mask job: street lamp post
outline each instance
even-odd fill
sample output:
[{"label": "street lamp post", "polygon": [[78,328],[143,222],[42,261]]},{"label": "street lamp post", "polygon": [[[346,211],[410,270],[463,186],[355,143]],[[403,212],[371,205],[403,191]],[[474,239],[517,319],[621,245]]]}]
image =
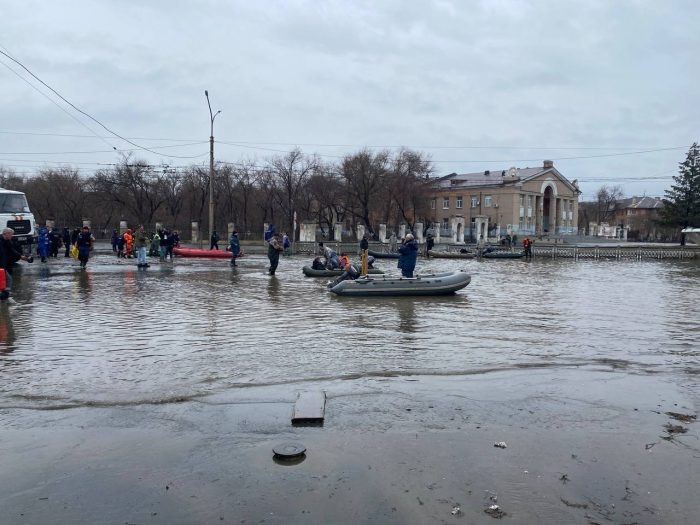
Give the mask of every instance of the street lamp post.
[{"label": "street lamp post", "polygon": [[209,91],[205,90],[205,96],[209,107],[211,127],[210,132],[210,159],[209,182],[209,236],[210,240],[214,230],[214,192],[213,188],[214,172],[214,141],[213,130],[214,120],[221,111],[219,109],[216,113],[212,113],[208,92]]}]

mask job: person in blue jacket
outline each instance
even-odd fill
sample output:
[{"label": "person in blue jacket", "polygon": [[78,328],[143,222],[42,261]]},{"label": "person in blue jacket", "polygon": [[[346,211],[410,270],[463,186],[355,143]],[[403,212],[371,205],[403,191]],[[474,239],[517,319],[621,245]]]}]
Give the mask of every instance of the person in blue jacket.
[{"label": "person in blue jacket", "polygon": [[39,229],[38,235],[38,239],[37,250],[42,262],[46,262],[46,258],[48,257],[50,249],[50,239],[49,230],[46,226]]},{"label": "person in blue jacket", "polygon": [[400,255],[398,265],[402,272],[402,276],[410,278],[413,277],[413,273],[415,268],[418,252],[418,245],[412,234],[407,234],[398,249]]},{"label": "person in blue jacket", "polygon": [[269,242],[272,238],[276,231],[274,224],[270,224],[267,230],[265,230],[264,235],[264,241]]},{"label": "person in blue jacket", "polygon": [[231,263],[230,261],[231,266],[236,266],[236,258],[240,256],[240,243],[238,235],[236,231],[233,231],[230,238],[229,243],[229,248],[231,252]]}]

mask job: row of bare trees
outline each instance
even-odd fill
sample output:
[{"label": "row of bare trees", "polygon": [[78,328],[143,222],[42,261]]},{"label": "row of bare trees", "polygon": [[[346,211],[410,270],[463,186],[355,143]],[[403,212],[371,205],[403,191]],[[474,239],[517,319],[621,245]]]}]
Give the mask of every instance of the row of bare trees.
[{"label": "row of bare trees", "polygon": [[[274,222],[279,229],[291,232],[295,213],[298,221],[315,221],[324,232],[331,231],[334,223],[340,222],[351,228],[363,223],[373,236],[379,223],[394,225],[405,223],[411,229],[428,215],[428,188],[432,165],[422,153],[404,149],[398,152],[362,150],[333,163],[325,162],[315,155],[308,155],[296,149],[286,154],[271,158],[261,164],[250,162],[217,164],[214,178],[215,226],[223,231],[228,223],[233,222],[242,236],[259,237],[264,222]],[[54,220],[57,226],[77,226],[87,217],[97,232],[105,232],[117,227],[122,219],[130,225],[143,224],[152,229],[156,222],[187,232],[192,222],[197,220],[202,230],[208,231],[209,168],[194,166],[177,169],[153,165],[131,158],[125,158],[109,169],[100,170],[89,176],[82,176],[76,168],[44,168],[33,174],[18,174],[0,166],[0,187],[25,192],[38,223],[42,224],[48,219]]]}]

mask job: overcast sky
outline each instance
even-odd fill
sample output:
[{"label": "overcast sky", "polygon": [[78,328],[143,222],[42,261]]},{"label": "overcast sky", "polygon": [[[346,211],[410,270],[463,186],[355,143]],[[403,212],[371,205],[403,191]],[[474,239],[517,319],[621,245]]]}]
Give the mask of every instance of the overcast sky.
[{"label": "overcast sky", "polygon": [[[603,184],[621,184],[626,195],[663,195],[692,141],[700,141],[700,59],[700,1],[562,0],[538,1],[325,1],[45,0],[4,0],[0,6],[0,49],[17,59],[61,95],[117,133],[145,147],[178,146],[160,149],[162,156],[139,150],[134,158],[171,165],[208,164],[209,112],[203,90],[208,89],[213,110],[223,110],[215,120],[216,158],[223,161],[264,160],[299,145],[305,153],[317,153],[330,162],[364,147],[411,147],[430,155],[438,175],[541,165],[542,159],[550,159],[569,180],[578,179],[586,200]],[[69,107],[12,61],[0,54],[0,164],[24,173],[66,162],[87,174],[120,158],[112,148],[133,149]],[[639,154],[634,152],[676,148]]]}]

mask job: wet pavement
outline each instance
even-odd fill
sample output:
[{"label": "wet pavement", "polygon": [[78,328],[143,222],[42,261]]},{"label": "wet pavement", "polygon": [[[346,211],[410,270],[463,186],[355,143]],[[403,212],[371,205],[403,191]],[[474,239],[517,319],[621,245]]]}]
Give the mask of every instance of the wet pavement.
[{"label": "wet pavement", "polygon": [[[494,496],[512,523],[687,523],[700,510],[690,488],[698,485],[696,423],[682,423],[689,432],[665,440],[666,411],[696,414],[699,397],[700,264],[692,261],[419,261],[419,272],[464,268],[472,274],[472,284],[452,297],[345,299],[327,293],[324,279],[305,278],[300,271],[308,258],[284,257],[274,278],[266,274],[266,258],[252,255],[232,270],[227,261],[177,260],[138,271],[135,262],[98,254],[82,272],[70,258],[23,266],[15,278],[15,305],[0,309],[0,481],[17,487],[0,498],[0,507],[14,510],[8,523],[39,523],[61,510],[67,523],[191,523],[259,521],[286,523],[404,523],[451,522],[461,517],[450,513],[456,504],[474,523],[494,520],[484,512]],[[327,391],[327,419],[323,428],[291,428],[289,418],[297,393],[306,389]],[[309,449],[307,460],[296,466],[279,466],[270,459],[273,444],[300,438]],[[394,261],[376,264],[396,273]],[[492,447],[503,440],[507,449]]]}]

